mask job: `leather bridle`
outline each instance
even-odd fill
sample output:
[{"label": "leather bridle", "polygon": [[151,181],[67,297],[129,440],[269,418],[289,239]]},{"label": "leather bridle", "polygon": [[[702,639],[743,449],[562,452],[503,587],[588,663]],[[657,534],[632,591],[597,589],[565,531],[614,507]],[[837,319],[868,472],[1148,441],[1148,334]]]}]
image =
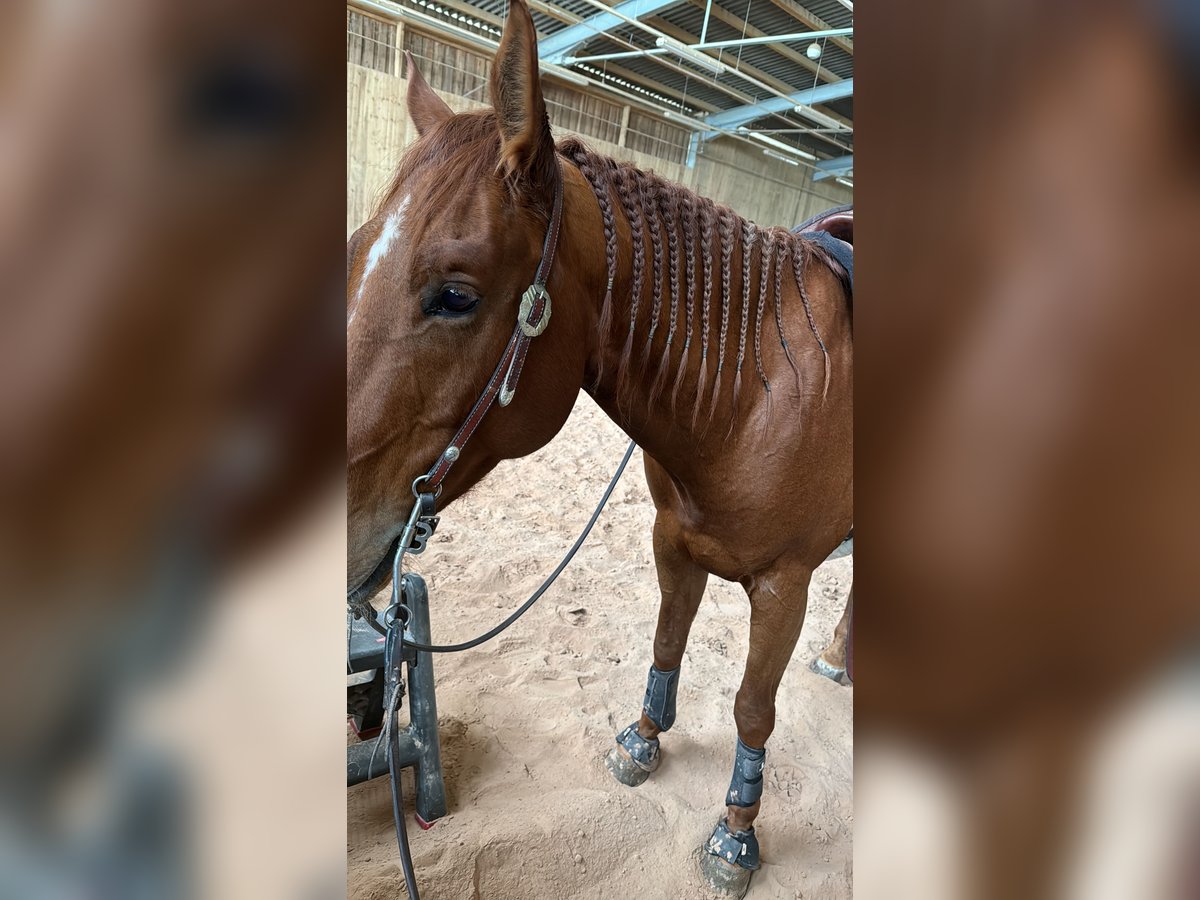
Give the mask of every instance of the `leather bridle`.
[{"label": "leather bridle", "polygon": [[[531,342],[546,330],[551,316],[551,299],[547,285],[553,266],[561,231],[564,184],[560,162],[556,156],[554,168],[555,180],[552,207],[541,258],[532,284],[523,292],[513,332],[490,379],[451,441],[428,472],[414,480],[411,487],[415,502],[398,541],[393,564],[393,582],[399,583],[402,557],[409,551],[420,553],[437,524],[437,498],[441,495],[445,479],[493,405],[508,406],[514,397]],[[354,612],[379,629],[370,606],[369,592],[360,587],[348,597],[348,604]]]},{"label": "leather bridle", "polygon": [[590,532],[633,454],[635,445],[631,440],[622,460],[584,530],[558,566],[526,602],[496,627],[472,640],[460,644],[443,646],[419,644],[404,634],[409,612],[405,602],[401,562],[407,552],[421,553],[437,525],[436,502],[446,477],[493,404],[508,405],[513,399],[532,339],[546,331],[551,315],[551,299],[547,288],[560,236],[564,187],[560,162],[556,156],[553,204],[540,262],[532,284],[522,294],[516,326],[489,381],[451,441],[428,472],[412,482],[415,503],[395,549],[392,571],[392,601],[379,624],[367,591],[360,589],[347,599],[352,611],[385,636],[385,725],[376,748],[381,744],[387,748],[394,820],[402,869],[410,897],[420,898],[404,823],[396,713],[405,693],[401,669],[406,647],[430,653],[457,652],[475,647],[503,632],[533,606],[570,562]]},{"label": "leather bridle", "polygon": [[413,483],[414,496],[432,492],[435,498],[440,494],[444,480],[465,446],[495,402],[505,407],[512,401],[531,341],[546,330],[551,316],[551,299],[546,286],[551,273],[561,230],[563,194],[563,180],[557,157],[554,165],[555,179],[553,206],[544,242],[542,256],[533,282],[523,293],[518,312],[516,325],[497,366],[488,383],[450,443],[430,470]]}]

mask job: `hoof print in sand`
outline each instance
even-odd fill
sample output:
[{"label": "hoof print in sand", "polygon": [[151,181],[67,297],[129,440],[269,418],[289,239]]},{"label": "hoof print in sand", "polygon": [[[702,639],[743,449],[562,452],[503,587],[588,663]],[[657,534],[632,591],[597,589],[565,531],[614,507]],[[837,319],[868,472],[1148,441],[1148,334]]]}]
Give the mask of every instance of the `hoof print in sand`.
[{"label": "hoof print in sand", "polygon": [[567,609],[560,607],[557,612],[560,618],[569,625],[576,626],[582,626],[588,624],[590,618],[587,609],[583,607],[578,607]]}]

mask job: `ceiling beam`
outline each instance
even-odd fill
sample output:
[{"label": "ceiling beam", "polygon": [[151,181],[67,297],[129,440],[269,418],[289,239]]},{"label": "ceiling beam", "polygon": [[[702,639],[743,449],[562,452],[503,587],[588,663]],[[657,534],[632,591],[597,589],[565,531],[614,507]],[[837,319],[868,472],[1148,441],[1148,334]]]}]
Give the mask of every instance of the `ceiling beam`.
[{"label": "ceiling beam", "polygon": [[[695,8],[709,11],[712,18],[716,19],[740,33],[753,37],[763,37],[766,33],[714,3],[709,9],[707,0],[688,0]],[[821,82],[839,82],[843,80],[840,76],[810,59],[804,54],[787,45],[781,44],[768,44],[779,55],[803,67],[814,74]],[[851,129],[853,124],[844,117],[829,110],[826,115]],[[779,117],[790,124],[795,124],[781,112]],[[844,152],[845,146],[839,143],[838,148]]]},{"label": "ceiling beam", "polygon": [[502,30],[504,23],[504,19],[479,7],[471,5],[463,0],[439,0],[440,4],[448,8],[494,26]]},{"label": "ceiling beam", "polygon": [[[598,64],[600,69],[611,72],[633,83],[639,83],[707,112],[717,111],[719,107],[663,85],[642,74],[623,68],[608,60]],[[580,24],[586,20],[539,0],[530,0],[530,7],[572,25]],[[694,78],[704,77],[664,54],[645,57],[675,72]],[[755,97],[733,87],[727,83],[714,80],[705,83],[743,104],[754,102]],[[599,37],[620,47],[641,52],[646,50],[625,37],[610,31]],[[647,28],[656,33],[653,27],[646,23]],[[544,62],[552,61],[543,57]]]},{"label": "ceiling beam", "polygon": [[554,33],[539,42],[538,50],[540,59],[561,64],[575,47],[624,23],[627,18],[643,18],[681,1],[679,0],[625,0],[613,6],[613,12],[598,12],[575,24]]},{"label": "ceiling beam", "polygon": [[[628,15],[623,11],[628,8],[640,14],[649,14],[650,4],[669,5],[670,0],[629,0],[612,7],[605,6],[605,0],[584,0],[589,6],[601,8],[599,13],[571,28],[585,27],[587,22],[596,22],[599,26],[607,28],[612,18],[631,24],[648,33],[659,42],[674,40],[655,27],[635,16]],[[734,75],[784,102],[785,107],[791,105],[791,95],[737,67],[731,69],[727,64],[717,62],[722,73]],[[575,47],[579,46],[578,42],[572,42],[572,49],[561,50],[562,43],[555,40],[560,36],[556,34],[550,36],[542,57],[544,61],[562,65],[570,65]],[[646,58],[693,78],[694,72],[680,66],[669,58],[669,54],[650,55]],[[739,91],[735,92],[716,78],[712,78],[710,85],[732,96],[742,105],[753,103],[752,99]],[[594,31],[593,37],[601,44],[611,41],[622,43],[614,34],[607,31]],[[827,123],[836,121],[825,114],[814,111],[809,117]],[[839,149],[849,152],[849,147],[839,145]],[[684,47],[680,52],[688,52]]]},{"label": "ceiling beam", "polygon": [[[726,129],[733,129],[765,116],[789,111],[795,105],[810,106],[853,95],[853,78],[792,93],[787,99],[775,97],[721,112],[705,119],[710,125]],[[710,133],[704,135],[704,139],[711,139],[714,135]]]},{"label": "ceiling beam", "polygon": [[528,4],[531,10],[535,11],[568,24],[576,24],[582,21],[581,17],[572,14],[560,8],[542,0],[528,0]]},{"label": "ceiling beam", "polygon": [[[815,75],[818,75],[827,81],[840,81],[841,77],[807,58],[807,56],[784,44],[768,44],[770,48],[785,58],[802,66]],[[744,30],[746,37],[762,37],[768,34],[713,3],[710,16],[735,29],[740,33]],[[700,9],[706,9],[706,0],[688,0],[692,5]]]},{"label": "ceiling beam", "polygon": [[845,175],[853,171],[853,155],[817,162],[812,180],[816,181]]},{"label": "ceiling beam", "polygon": [[[743,60],[737,63],[735,67],[745,72],[784,93],[792,91],[794,87],[774,77]],[[646,21],[668,35],[687,44],[698,43],[698,38],[661,17],[653,17]],[[845,152],[847,146],[833,137],[817,133],[811,137],[830,144],[837,149],[833,152]],[[700,51],[715,59],[719,56],[716,51],[710,49]],[[791,106],[785,106],[782,112],[791,112]]]},{"label": "ceiling beam", "polygon": [[[647,19],[648,23],[664,33],[687,45],[698,43],[699,38],[658,16]],[[736,65],[725,64],[733,68],[739,68],[756,78],[784,92],[791,91],[791,86],[746,62],[741,62]],[[709,49],[695,51],[717,59],[719,52]]]},{"label": "ceiling beam", "polygon": [[639,84],[660,93],[674,98],[680,102],[709,113],[720,109],[716,106],[692,95],[688,95],[638,72],[632,71],[612,62],[606,62],[596,67],[602,70],[635,84]]},{"label": "ceiling beam", "polygon": [[[817,16],[805,9],[795,0],[771,0],[775,5],[784,10],[813,30],[823,30],[832,27]],[[852,40],[840,37],[829,38],[829,41],[850,55],[854,53]]]},{"label": "ceiling beam", "polygon": [[[718,106],[687,95],[660,83],[644,75],[622,67],[610,61],[605,61],[599,68],[612,73],[627,81],[645,86],[690,105],[707,113],[719,110]],[[528,0],[531,8],[571,25],[580,24],[584,19],[541,0]],[[641,50],[638,46],[624,37],[610,32],[603,37],[619,46],[635,50]],[[750,97],[724,85],[716,85],[725,93],[736,98],[743,103],[750,101]],[[690,75],[694,74],[680,65],[668,61],[658,60],[674,71]]]}]

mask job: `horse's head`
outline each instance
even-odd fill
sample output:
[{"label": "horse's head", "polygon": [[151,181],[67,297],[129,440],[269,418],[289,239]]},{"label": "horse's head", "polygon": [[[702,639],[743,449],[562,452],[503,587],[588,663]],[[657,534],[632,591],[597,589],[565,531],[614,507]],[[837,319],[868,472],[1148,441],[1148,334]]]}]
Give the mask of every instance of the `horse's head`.
[{"label": "horse's head", "polygon": [[[492,110],[454,114],[421,77],[409,59],[408,111],[420,138],[407,152],[377,214],[354,234],[348,245],[347,408],[348,472],[348,589],[376,588],[386,577],[392,548],[413,502],[411,483],[430,468],[450,442],[493,373],[514,328],[521,295],[532,282],[540,260],[558,176],[556,156],[540,86],[534,26],[524,0],[513,0],[491,75]],[[586,322],[568,303],[578,297],[580,270],[592,267],[565,249],[563,240],[548,285],[556,299],[550,328],[533,341],[515,399],[508,407],[493,406],[445,482],[439,508],[465,492],[502,459],[526,454],[547,443],[567,418],[582,380],[587,352]]]}]

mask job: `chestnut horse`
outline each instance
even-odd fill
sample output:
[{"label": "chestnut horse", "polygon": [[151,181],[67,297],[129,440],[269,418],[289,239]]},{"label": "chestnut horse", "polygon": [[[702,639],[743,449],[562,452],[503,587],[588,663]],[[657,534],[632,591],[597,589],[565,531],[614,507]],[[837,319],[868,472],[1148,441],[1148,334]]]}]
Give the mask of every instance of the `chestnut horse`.
[{"label": "chestnut horse", "polygon": [[[740,892],[759,863],[753,822],[759,812],[765,747],[775,723],[775,695],[803,624],[811,573],[847,535],[852,523],[852,343],[848,276],[819,242],[781,228],[763,228],[656,176],[598,156],[574,139],[554,145],[539,80],[535,30],[525,0],[513,0],[491,73],[491,110],[454,115],[409,63],[408,110],[420,137],[406,153],[377,214],[353,235],[348,245],[348,594],[361,597],[386,581],[392,550],[408,516],[412,480],[447,460],[457,463],[441,480],[443,506],[470,489],[502,459],[527,455],[549,442],[567,420],[581,388],[644,449],[646,478],[656,507],[653,545],[662,600],[642,716],[619,735],[608,766],[626,784],[640,784],[659,763],[659,735],[671,727],[684,644],[710,574],[742,583],[750,598],[750,640],[745,672],[733,709],[738,738],[727,806],[701,856],[710,882]],[[517,391],[486,412],[465,449],[452,445],[512,336],[519,301],[539,268],[551,220],[562,224],[547,281],[554,317],[530,343]]]}]

